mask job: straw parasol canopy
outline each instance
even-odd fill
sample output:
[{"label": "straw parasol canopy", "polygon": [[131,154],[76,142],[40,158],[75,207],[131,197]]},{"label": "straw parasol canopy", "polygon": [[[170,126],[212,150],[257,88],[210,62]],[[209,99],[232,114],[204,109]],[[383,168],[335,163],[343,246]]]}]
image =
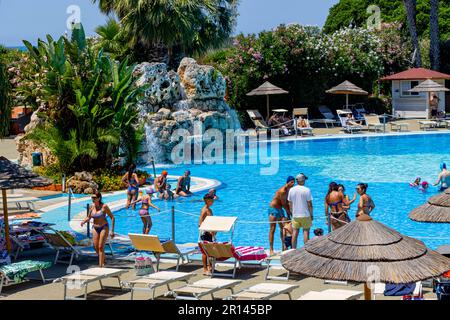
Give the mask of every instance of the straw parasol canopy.
[{"label": "straw parasol canopy", "polygon": [[[290,271],[321,279],[367,283],[371,278],[374,267],[379,271],[379,282],[399,284],[416,282],[441,275],[450,269],[450,259],[443,256],[427,248],[423,242],[409,237],[404,236],[367,216],[363,215],[351,223],[323,237],[318,237],[308,242],[304,248],[283,255],[281,260],[283,267]],[[369,293],[365,297],[369,299]]]},{"label": "straw parasol canopy", "polygon": [[342,83],[337,86],[330,89],[326,91],[326,93],[333,94],[337,94],[346,95],[346,106],[348,109],[349,101],[349,95],[368,95],[369,93],[361,88],[346,80]]},{"label": "straw parasol canopy", "polygon": [[409,90],[411,92],[426,92],[428,96],[427,103],[427,114],[429,114],[429,107],[430,103],[431,93],[436,92],[441,92],[450,91],[450,89],[447,88],[443,85],[439,84],[434,81],[430,79],[428,79],[417,86]]},{"label": "straw parasol canopy", "polygon": [[410,213],[409,217],[413,220],[419,222],[442,223],[450,223],[450,188],[442,193],[429,199],[425,204],[415,209]]},{"label": "straw parasol canopy", "polygon": [[267,98],[267,118],[269,118],[270,114],[270,96],[273,95],[289,94],[289,92],[274,85],[267,81],[264,84],[248,93],[247,96],[266,96]]},{"label": "straw parasol canopy", "polygon": [[428,79],[417,86],[410,90],[408,91],[413,92],[439,92],[450,91],[450,89],[447,88],[443,85],[439,84],[434,81],[430,79]]},{"label": "straw parasol canopy", "polygon": [[3,217],[5,225],[5,238],[8,250],[11,250],[9,238],[8,206],[6,190],[12,189],[40,187],[49,185],[53,182],[48,179],[40,177],[40,176],[18,165],[13,163],[4,157],[0,156],[0,188],[2,191],[3,213]]}]

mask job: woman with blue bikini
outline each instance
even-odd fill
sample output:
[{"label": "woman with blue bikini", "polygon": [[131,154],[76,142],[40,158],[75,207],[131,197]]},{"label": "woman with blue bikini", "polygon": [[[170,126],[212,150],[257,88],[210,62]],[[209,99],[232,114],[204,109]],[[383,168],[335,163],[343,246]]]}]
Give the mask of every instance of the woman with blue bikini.
[{"label": "woman with blue bikini", "polygon": [[132,164],[129,169],[129,170],[122,178],[123,183],[127,186],[127,202],[126,209],[128,209],[131,205],[133,210],[135,210],[136,204],[137,203],[132,203],[137,200],[139,191],[139,179],[136,173],[136,165]]},{"label": "woman with blue bikini", "polygon": [[[80,224],[82,228],[86,223],[92,219],[94,220],[93,229],[93,240],[94,248],[99,257],[99,267],[103,268],[105,265],[105,245],[110,233],[111,238],[114,238],[115,234],[114,235],[115,218],[110,209],[107,205],[102,202],[102,196],[100,192],[96,191],[92,196],[93,205],[90,208],[89,212],[89,216]],[[111,220],[111,234],[110,231],[109,224],[107,218],[108,216]]]}]

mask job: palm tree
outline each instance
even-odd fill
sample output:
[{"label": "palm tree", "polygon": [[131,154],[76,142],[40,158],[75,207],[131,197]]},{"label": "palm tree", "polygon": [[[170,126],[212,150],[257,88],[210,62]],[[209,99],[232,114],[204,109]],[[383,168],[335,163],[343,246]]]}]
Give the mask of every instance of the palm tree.
[{"label": "palm tree", "polygon": [[431,4],[430,13],[430,55],[431,69],[435,70],[439,70],[440,66],[440,47],[439,24],[439,0],[430,0],[430,6]]},{"label": "palm tree", "polygon": [[[176,64],[173,60],[175,55],[178,51],[184,54],[200,53],[223,44],[229,37],[235,24],[236,11],[238,0],[91,0],[98,4],[101,11],[107,14],[114,13],[119,19],[124,31],[130,38],[130,44],[139,60],[153,60],[152,53],[157,48],[160,52],[157,56],[164,56],[167,52],[167,60],[172,66]],[[167,49],[161,51],[162,46]]]},{"label": "palm tree", "polygon": [[[11,100],[10,91],[11,87],[10,85],[5,63],[1,59],[1,55],[0,58],[0,138],[6,137],[9,133],[9,128],[11,112]],[[0,46],[0,55],[3,49]]]},{"label": "palm tree", "polygon": [[415,58],[414,65],[417,67],[421,67],[422,63],[420,48],[418,36],[417,31],[416,20],[416,16],[417,0],[403,0],[406,11],[408,24],[410,32],[410,34],[412,42],[415,52]]}]

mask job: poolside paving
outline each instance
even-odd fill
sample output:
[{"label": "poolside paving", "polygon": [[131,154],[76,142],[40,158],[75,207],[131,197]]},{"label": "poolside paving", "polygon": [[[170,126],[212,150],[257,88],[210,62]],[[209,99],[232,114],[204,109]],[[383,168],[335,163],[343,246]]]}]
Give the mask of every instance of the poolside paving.
[{"label": "poolside paving", "polygon": [[[35,281],[4,287],[0,300],[63,300],[63,285],[59,283],[52,283],[51,280],[66,275],[67,265],[59,264],[45,271],[45,275],[50,281],[44,285],[42,282]],[[338,289],[363,291],[363,286],[354,284],[344,285],[337,285],[325,284],[323,280],[305,277],[298,275],[292,275],[289,281],[264,281],[265,267],[254,266],[238,269],[236,279],[244,281],[236,287],[236,291],[263,282],[293,284],[300,286],[293,293],[292,297],[295,300],[310,291],[321,291],[329,289]],[[88,300],[130,300],[130,293],[129,289],[119,290],[117,279],[108,279],[103,281],[105,288],[101,289],[99,283],[91,283],[88,288]],[[115,260],[108,259],[107,267],[122,268],[129,270],[122,278],[123,282],[136,278],[133,261]],[[195,281],[207,278],[202,273],[201,263],[197,261],[180,267],[180,272],[191,272],[197,275],[190,280]],[[50,249],[41,249],[39,257],[30,252],[25,252],[21,259],[31,258],[52,261],[54,254]],[[82,269],[96,266],[95,258],[82,259],[78,266]],[[163,296],[168,290],[164,287],[156,290],[156,300],[173,300]],[[150,300],[150,293],[141,292],[135,292],[135,300]],[[432,288],[423,288],[426,300],[436,300],[436,295],[432,293]],[[175,271],[175,264],[161,263],[161,270]],[[229,291],[221,291],[216,294],[216,299],[222,299],[229,296]],[[390,297],[378,296],[376,300],[400,300],[400,297]],[[74,290],[69,292],[69,296],[81,296],[83,292]],[[274,300],[288,300],[286,295],[275,298]],[[177,283],[171,287],[181,287],[184,283]],[[221,266],[218,271],[226,271],[227,267]],[[277,275],[277,270],[272,270],[271,275]],[[34,272],[31,276],[38,278],[38,274]],[[204,300],[210,300],[210,297],[205,297]],[[280,269],[279,274],[283,274]]]}]

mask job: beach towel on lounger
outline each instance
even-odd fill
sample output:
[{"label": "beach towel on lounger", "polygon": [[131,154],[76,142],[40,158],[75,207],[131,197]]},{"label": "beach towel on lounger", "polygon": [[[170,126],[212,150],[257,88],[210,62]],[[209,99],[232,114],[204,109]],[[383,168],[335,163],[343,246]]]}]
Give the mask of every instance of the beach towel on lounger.
[{"label": "beach towel on lounger", "polygon": [[413,294],[416,287],[416,283],[413,283],[409,284],[386,284],[384,294],[384,296],[404,296]]},{"label": "beach towel on lounger", "polygon": [[267,256],[263,247],[247,246],[239,246],[234,248],[234,255],[237,260],[242,261],[259,261],[264,259],[268,257]]},{"label": "beach towel on lounger", "polygon": [[0,271],[5,274],[8,278],[17,283],[23,282],[28,273],[45,269],[50,268],[52,264],[51,262],[39,261],[32,261],[24,261],[12,264],[7,264],[0,267]]}]

